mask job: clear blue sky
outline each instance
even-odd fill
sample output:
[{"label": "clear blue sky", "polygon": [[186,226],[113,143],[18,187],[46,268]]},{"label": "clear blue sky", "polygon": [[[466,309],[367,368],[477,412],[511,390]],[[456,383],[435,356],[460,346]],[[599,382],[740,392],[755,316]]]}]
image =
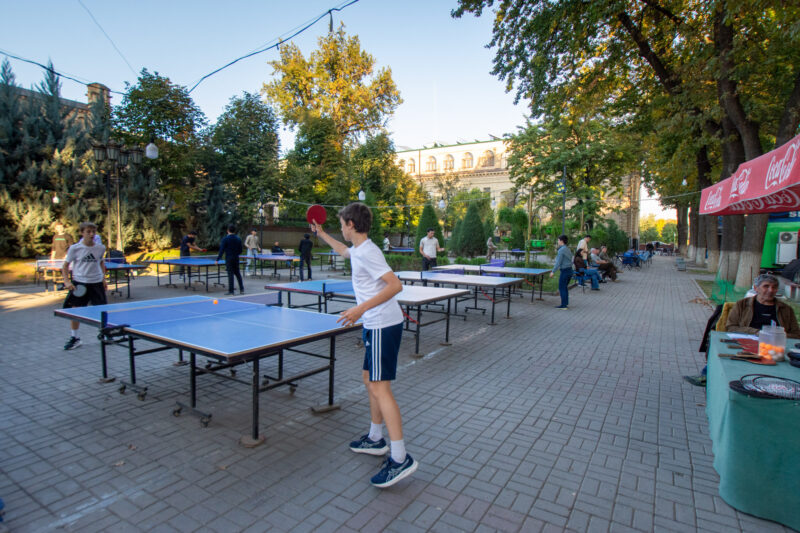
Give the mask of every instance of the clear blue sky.
[{"label": "clear blue sky", "polygon": [[[4,20],[0,50],[46,64],[50,58],[57,70],[87,82],[101,82],[113,90],[124,91],[126,82],[133,83],[142,67],[168,77],[174,82],[189,87],[217,67],[286,35],[333,7],[346,3],[341,0],[247,1],[224,2],[207,0],[185,1],[144,0],[123,2],[92,0],[0,0]],[[335,28],[343,21],[349,34],[360,36],[363,49],[374,56],[379,67],[390,67],[404,101],[387,126],[397,146],[417,147],[436,141],[452,143],[512,134],[525,122],[526,104],[513,105],[513,95],[505,92],[503,83],[491,74],[493,52],[485,47],[491,37],[492,13],[453,20],[449,13],[457,3],[443,0],[413,0],[390,2],[383,0],[363,0],[333,15]],[[213,124],[231,97],[246,91],[257,92],[273,73],[267,62],[278,58],[276,51],[272,50],[242,61],[205,81],[191,93],[194,100]],[[317,38],[329,30],[327,17],[293,40],[307,57],[317,44]],[[10,60],[19,85],[28,88],[40,82],[44,74],[41,68]],[[86,102],[85,86],[63,79],[62,97]],[[91,12],[131,66],[120,56],[83,6]],[[293,137],[289,131],[282,132],[282,151],[290,149]],[[111,103],[119,103],[120,95],[114,95]]]}]

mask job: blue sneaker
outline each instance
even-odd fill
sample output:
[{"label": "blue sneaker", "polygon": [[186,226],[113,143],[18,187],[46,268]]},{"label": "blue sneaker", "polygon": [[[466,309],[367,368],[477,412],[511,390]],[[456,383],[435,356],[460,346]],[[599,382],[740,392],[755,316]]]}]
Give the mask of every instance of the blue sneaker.
[{"label": "blue sneaker", "polygon": [[362,453],[372,455],[384,455],[389,452],[389,447],[384,439],[382,438],[378,441],[373,441],[368,438],[368,435],[364,435],[359,440],[351,442],[349,446],[351,450],[356,453]]},{"label": "blue sneaker", "polygon": [[414,461],[410,455],[406,453],[406,458],[402,463],[398,463],[388,457],[379,473],[371,478],[372,485],[382,489],[393,485],[416,471],[418,467],[418,462]]}]

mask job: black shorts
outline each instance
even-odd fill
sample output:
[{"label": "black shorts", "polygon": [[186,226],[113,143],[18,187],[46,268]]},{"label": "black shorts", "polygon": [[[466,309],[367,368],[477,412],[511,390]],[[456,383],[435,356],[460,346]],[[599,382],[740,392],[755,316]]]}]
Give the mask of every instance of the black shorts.
[{"label": "black shorts", "polygon": [[88,305],[103,305],[107,304],[106,293],[103,282],[95,283],[83,283],[73,281],[74,286],[85,285],[87,289],[86,293],[81,297],[74,296],[73,291],[69,291],[62,308],[84,307]]}]

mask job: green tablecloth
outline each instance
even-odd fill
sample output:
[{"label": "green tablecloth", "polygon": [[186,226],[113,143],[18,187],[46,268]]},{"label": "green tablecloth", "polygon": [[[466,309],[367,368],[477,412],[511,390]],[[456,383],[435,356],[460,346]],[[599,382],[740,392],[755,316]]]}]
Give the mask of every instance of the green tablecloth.
[{"label": "green tablecloth", "polygon": [[783,362],[771,367],[721,358],[716,354],[734,352],[721,343],[724,334],[713,331],[708,361],[707,392],[707,413],[714,457],[714,466],[720,477],[719,495],[730,505],[743,512],[778,522],[800,531],[800,402],[787,400],[754,398],[732,391],[728,383],[746,374],[765,374],[789,378],[800,382],[800,369]]}]

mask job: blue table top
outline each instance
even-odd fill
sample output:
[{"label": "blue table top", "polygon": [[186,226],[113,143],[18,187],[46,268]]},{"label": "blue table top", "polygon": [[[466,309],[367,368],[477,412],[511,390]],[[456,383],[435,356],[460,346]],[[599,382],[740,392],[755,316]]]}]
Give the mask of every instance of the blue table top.
[{"label": "blue table top", "polygon": [[317,252],[316,255],[327,256],[339,256],[341,255],[334,251],[330,251],[328,252]]},{"label": "blue table top", "polygon": [[299,256],[293,256],[281,254],[257,254],[255,257],[262,260],[285,261],[298,261],[300,260]]},{"label": "blue table top", "polygon": [[470,265],[455,264],[451,265],[446,265],[435,267],[433,271],[438,271],[452,269],[462,269],[466,272],[478,272],[497,273],[535,276],[550,273],[550,269],[529,268],[521,267],[507,267],[491,266],[487,264],[481,265]]},{"label": "blue table top", "polygon": [[168,258],[156,260],[148,260],[144,263],[153,264],[181,265],[186,266],[210,266],[224,263],[224,260],[216,261],[216,258],[208,257],[182,257],[178,258]]},{"label": "blue table top", "polygon": [[102,312],[107,313],[107,326],[125,326],[125,330],[137,336],[203,354],[210,354],[230,358],[263,352],[336,332],[345,332],[360,328],[361,324],[344,327],[336,322],[337,317],[308,311],[261,305],[247,302],[193,295],[184,297],[56,310],[55,315],[100,325]]},{"label": "blue table top", "polygon": [[310,294],[354,294],[352,283],[350,280],[310,280],[305,281],[277,284],[269,284],[264,287],[268,290],[278,290],[296,292],[300,292]]}]

